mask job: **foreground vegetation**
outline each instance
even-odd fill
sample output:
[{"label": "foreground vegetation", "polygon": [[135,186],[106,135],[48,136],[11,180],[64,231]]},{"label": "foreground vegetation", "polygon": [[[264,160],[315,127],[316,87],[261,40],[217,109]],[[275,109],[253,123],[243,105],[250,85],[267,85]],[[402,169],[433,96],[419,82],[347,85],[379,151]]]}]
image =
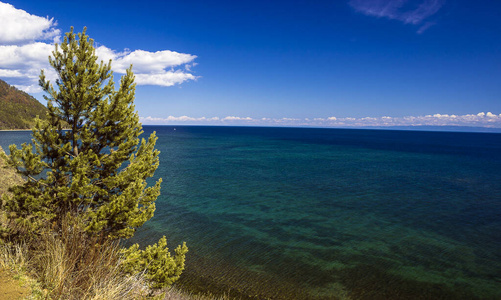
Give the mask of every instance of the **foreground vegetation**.
[{"label": "foreground vegetation", "polygon": [[188,249],[184,244],[177,247],[173,256],[168,249],[165,236],[156,244],[141,249],[138,244],[124,250],[121,241],[133,236],[135,230],[152,217],[155,210],[155,201],[159,194],[161,179],[153,186],[147,187],[146,179],[152,176],[158,166],[158,152],[155,148],[156,137],[153,133],[148,140],[138,138],[143,131],[133,104],[135,88],[134,77],[130,68],[122,78],[118,90],[115,90],[110,64],[98,63],[93,43],[84,32],[75,35],[72,30],[64,37],[64,42],[56,46],[49,61],[58,75],[55,89],[41,71],[40,84],[47,95],[48,111],[45,120],[36,118],[32,142],[18,149],[16,145],[9,146],[10,155],[0,154],[6,179],[2,188],[0,215],[0,260],[3,267],[14,268],[17,273],[32,279],[34,295],[44,299],[141,299],[147,297],[163,298],[165,289],[170,287],[180,277]]},{"label": "foreground vegetation", "polygon": [[[31,288],[31,298],[40,299],[142,299],[152,294],[150,290],[144,273],[124,276],[121,266],[122,257],[120,248],[118,243],[108,241],[97,246],[93,245],[95,240],[89,240],[83,231],[64,232],[60,235],[52,234],[48,231],[43,234],[37,235],[37,239],[11,239],[9,233],[20,229],[5,210],[0,210],[0,226],[1,230],[0,249],[0,267],[13,272],[23,283]],[[26,181],[14,170],[16,169],[6,166],[4,156],[0,155],[0,196],[3,200],[12,195],[8,190],[14,186],[19,186]],[[65,223],[65,230],[74,230],[78,228]],[[0,154],[4,150],[0,148]],[[2,202],[2,207],[6,204]]]}]

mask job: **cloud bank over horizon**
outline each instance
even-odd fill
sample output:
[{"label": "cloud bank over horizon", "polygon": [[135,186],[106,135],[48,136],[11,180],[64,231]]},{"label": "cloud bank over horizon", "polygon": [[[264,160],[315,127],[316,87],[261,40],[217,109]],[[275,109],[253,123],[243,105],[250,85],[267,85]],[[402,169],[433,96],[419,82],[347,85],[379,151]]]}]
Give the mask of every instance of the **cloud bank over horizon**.
[{"label": "cloud bank over horizon", "polygon": [[[0,29],[0,78],[8,79],[9,83],[26,92],[33,93],[42,91],[37,84],[41,68],[45,70],[48,79],[54,82],[57,76],[49,64],[48,59],[54,49],[54,43],[61,41],[61,32],[53,18],[36,16],[15,7],[7,3],[0,2],[0,18],[2,22]],[[118,51],[113,50],[101,44],[96,50],[99,59],[107,62],[112,59],[112,69],[115,73],[124,74],[126,70],[132,63],[137,85],[173,86],[191,80],[199,78],[193,74],[192,68],[197,65],[194,61],[197,56],[168,50],[151,52],[138,49],[133,51],[128,50]]]},{"label": "cloud bank over horizon", "polygon": [[475,114],[456,115],[452,114],[438,114],[419,116],[393,117],[386,116],[380,117],[365,117],[361,118],[345,117],[307,118],[257,118],[232,116],[220,117],[199,117],[179,116],[181,117],[169,116],[164,118],[160,117],[141,117],[140,120],[144,125],[229,125],[252,126],[292,126],[325,127],[341,128],[350,127],[391,127],[414,126],[457,126],[472,127],[501,128],[501,114],[494,114],[490,112],[482,112]]}]

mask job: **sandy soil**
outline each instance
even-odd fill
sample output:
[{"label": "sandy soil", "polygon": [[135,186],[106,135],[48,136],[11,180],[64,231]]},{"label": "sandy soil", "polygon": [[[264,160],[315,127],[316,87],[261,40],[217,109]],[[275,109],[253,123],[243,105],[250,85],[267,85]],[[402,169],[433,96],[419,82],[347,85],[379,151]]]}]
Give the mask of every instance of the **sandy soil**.
[{"label": "sandy soil", "polygon": [[29,288],[21,286],[21,283],[17,280],[13,279],[12,274],[6,270],[0,268],[0,300],[10,300],[23,299],[29,295]]}]

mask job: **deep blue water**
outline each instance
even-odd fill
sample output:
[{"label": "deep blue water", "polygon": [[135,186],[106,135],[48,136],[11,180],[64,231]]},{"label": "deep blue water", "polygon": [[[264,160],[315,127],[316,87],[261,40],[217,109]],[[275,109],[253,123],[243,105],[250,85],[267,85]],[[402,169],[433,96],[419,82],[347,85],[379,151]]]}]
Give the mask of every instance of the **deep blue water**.
[{"label": "deep blue water", "polygon": [[[154,176],[163,178],[162,193],[157,202],[155,217],[139,230],[134,241],[150,244],[166,234],[172,249],[184,240],[190,248],[187,259],[187,268],[178,285],[193,291],[206,290],[234,295],[242,298],[319,299],[501,299],[501,133],[478,133],[290,128],[144,126],[145,134],[156,131],[158,136],[157,148],[161,151],[160,166]],[[29,132],[0,132],[0,146],[6,149],[8,144],[29,141]]]}]

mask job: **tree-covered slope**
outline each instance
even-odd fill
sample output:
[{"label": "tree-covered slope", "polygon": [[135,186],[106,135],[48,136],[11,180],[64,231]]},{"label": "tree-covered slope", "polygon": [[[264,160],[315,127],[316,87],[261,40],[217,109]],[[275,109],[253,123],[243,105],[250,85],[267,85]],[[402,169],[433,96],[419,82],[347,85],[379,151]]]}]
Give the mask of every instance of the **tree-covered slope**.
[{"label": "tree-covered slope", "polygon": [[37,115],[41,118],[45,118],[47,108],[39,102],[33,97],[22,91],[8,84],[4,81],[0,79],[0,129],[30,129],[34,124],[34,119]]}]

